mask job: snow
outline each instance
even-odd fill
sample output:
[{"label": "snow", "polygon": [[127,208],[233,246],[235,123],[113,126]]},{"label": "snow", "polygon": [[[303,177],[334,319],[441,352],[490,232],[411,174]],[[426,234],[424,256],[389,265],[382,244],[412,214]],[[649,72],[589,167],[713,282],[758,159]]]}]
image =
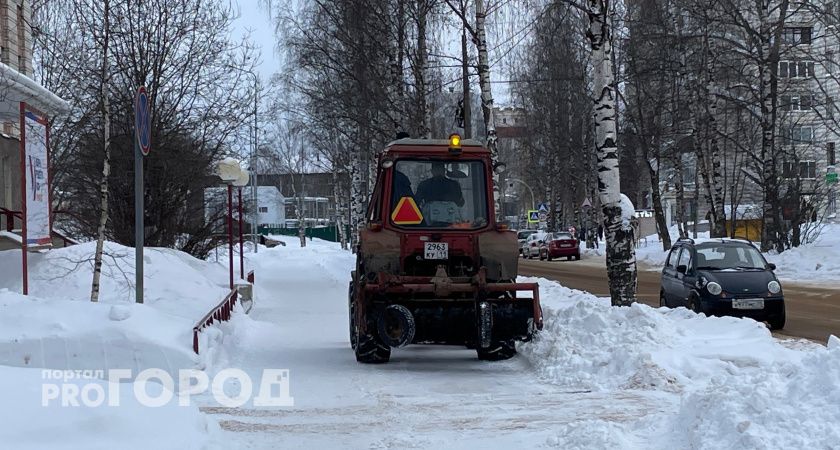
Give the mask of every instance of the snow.
[{"label": "snow", "polygon": [[[0,441],[4,448],[12,448],[16,450],[41,449],[147,449],[200,449],[206,447],[218,429],[218,425],[201,413],[196,406],[182,407],[176,402],[155,408],[150,408],[139,403],[133,393],[134,383],[115,384],[100,380],[73,380],[67,383],[81,388],[89,384],[99,385],[103,392],[120,392],[113,397],[119,406],[110,406],[106,403],[98,407],[72,406],[62,406],[60,402],[54,400],[42,407],[42,387],[44,380],[41,370],[0,366],[0,379],[7,388],[3,390],[3,400],[0,404],[0,414],[3,418],[3,423],[0,427]],[[149,396],[160,396],[164,388],[160,384],[149,383],[146,388]]]},{"label": "snow", "polygon": [[[347,339],[347,286],[356,256],[333,243],[313,239],[300,249],[298,236],[273,236],[287,244],[246,254],[249,265],[257,271],[256,302],[250,316],[240,314],[203,332],[201,358],[192,354],[189,335],[196,311],[220,298],[204,299],[226,291],[227,274],[222,264],[199,261],[174,251],[152,250],[147,253],[152,274],[146,283],[148,304],[133,304],[130,295],[133,256],[106,258],[101,304],[86,301],[90,274],[88,265],[74,263],[87,254],[83,245],[34,255],[32,297],[0,289],[0,384],[11,386],[0,406],[0,442],[13,442],[16,448],[350,448],[611,448],[618,449],[661,448],[721,449],[835,448],[840,438],[840,339],[830,337],[827,347],[807,341],[776,340],[763,325],[749,319],[704,317],[682,308],[611,307],[607,300],[542,279],[519,277],[519,281],[539,282],[546,327],[532,342],[517,345],[521,355],[506,362],[480,362],[472,350],[433,346],[411,346],[393,351],[391,363],[373,366],[357,364]],[[204,367],[211,377],[228,367],[244,370],[257,386],[263,369],[289,369],[293,407],[257,408],[251,402],[241,408],[220,408],[209,393],[195,398],[198,406],[150,408],[140,405],[131,393],[134,382],[122,384],[120,407],[41,407],[42,372],[37,367],[94,369],[104,367]],[[2,286],[13,284],[13,267],[20,253],[1,252]],[[240,386],[230,381],[222,389],[235,395]],[[131,250],[108,244],[109,254]],[[94,380],[106,390],[109,381]]]},{"label": "snow", "polygon": [[635,208],[631,200],[624,194],[620,194],[620,198],[621,216],[622,220],[625,224],[625,226],[629,226],[629,222],[635,215]]},{"label": "snow", "polygon": [[[660,440],[650,440],[647,446],[655,448],[830,448],[840,441],[840,429],[834,425],[840,421],[840,349],[802,343],[791,346],[774,339],[763,325],[748,319],[704,317],[684,309],[652,308],[638,303],[628,308],[612,308],[608,301],[540,279],[543,293],[546,328],[533,343],[519,347],[542,379],[571,388],[616,393],[638,390],[669,393],[680,407],[663,415],[664,430]],[[632,431],[617,429],[616,435]]]},{"label": "snow", "polygon": [[[155,408],[144,406],[132,392],[141,385],[132,380],[144,369],[161,369],[175,379],[179,370],[211,368],[222,346],[223,334],[219,327],[208,328],[201,336],[201,347],[208,350],[198,357],[192,350],[192,326],[226,295],[227,273],[222,266],[198,260],[176,250],[147,248],[145,254],[145,304],[135,304],[133,293],[134,271],[134,250],[112,243],[106,243],[99,303],[89,302],[94,242],[30,254],[30,296],[20,295],[20,250],[0,251],[0,384],[8,387],[0,404],[0,417],[4,418],[0,431],[0,442],[14,443],[14,448],[205,448],[219,425],[200,411],[197,406],[179,406],[177,401]],[[119,402],[119,406],[62,406],[59,399],[42,406],[42,388],[51,383],[80,389],[96,384],[106,393],[119,388],[119,394],[107,399]],[[95,379],[45,380],[43,369],[50,373],[57,371],[90,371]],[[117,384],[106,381],[109,369],[129,370],[131,377]],[[166,388],[153,382],[145,387],[150,396],[156,396]]]}]

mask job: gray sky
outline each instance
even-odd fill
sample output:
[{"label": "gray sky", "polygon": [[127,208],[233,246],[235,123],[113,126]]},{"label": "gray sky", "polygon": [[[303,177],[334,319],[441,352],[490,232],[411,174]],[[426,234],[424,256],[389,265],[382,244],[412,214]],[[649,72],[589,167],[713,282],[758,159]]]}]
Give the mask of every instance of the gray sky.
[{"label": "gray sky", "polygon": [[255,44],[261,48],[261,63],[259,67],[260,75],[263,81],[268,80],[272,74],[279,70],[279,62],[275,54],[275,40],[273,28],[268,12],[264,8],[258,7],[258,0],[237,0],[241,14],[239,18],[234,22],[234,37],[238,38],[245,34],[247,30],[251,30],[251,37]]}]

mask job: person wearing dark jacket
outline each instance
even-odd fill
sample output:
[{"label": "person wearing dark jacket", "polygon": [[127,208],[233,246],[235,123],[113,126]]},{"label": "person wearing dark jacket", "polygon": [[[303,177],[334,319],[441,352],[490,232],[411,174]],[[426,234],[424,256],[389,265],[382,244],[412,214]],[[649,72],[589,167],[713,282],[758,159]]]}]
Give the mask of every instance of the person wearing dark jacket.
[{"label": "person wearing dark jacket", "polygon": [[431,170],[432,177],[423,181],[418,185],[415,197],[419,205],[426,204],[430,202],[452,202],[461,207],[465,203],[460,185],[457,181],[446,178],[446,173],[445,164],[441,162],[433,162]]}]

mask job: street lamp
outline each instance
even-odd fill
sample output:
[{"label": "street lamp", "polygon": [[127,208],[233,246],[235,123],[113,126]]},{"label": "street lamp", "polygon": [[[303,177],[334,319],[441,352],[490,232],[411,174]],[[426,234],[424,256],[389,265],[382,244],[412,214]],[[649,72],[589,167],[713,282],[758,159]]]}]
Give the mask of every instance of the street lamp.
[{"label": "street lamp", "polygon": [[[238,229],[240,260],[240,279],[244,279],[244,262],[243,239],[243,211],[242,188],[248,185],[249,181],[249,171],[241,170],[238,178],[232,184],[238,188],[238,203],[239,225]],[[255,214],[259,212],[256,210]]]},{"label": "street lamp", "polygon": [[228,213],[227,222],[228,236],[229,258],[229,276],[230,289],[234,290],[233,248],[233,218],[232,206],[233,202],[232,195],[232,191],[234,183],[239,180],[242,172],[239,161],[232,158],[225,158],[217,164],[217,174],[223,183],[227,185],[227,191]]},{"label": "street lamp", "polygon": [[[254,104],[253,117],[254,115],[252,150],[250,160],[250,166],[254,176],[251,176],[252,196],[251,194],[254,209],[258,211],[257,176],[257,169],[256,165],[258,145],[258,100],[259,78],[257,74],[250,70],[246,70],[240,67],[232,65],[226,65],[226,67],[248,74],[253,77],[254,83]],[[258,253],[257,215],[255,210],[251,223],[254,248],[255,253]]]}]

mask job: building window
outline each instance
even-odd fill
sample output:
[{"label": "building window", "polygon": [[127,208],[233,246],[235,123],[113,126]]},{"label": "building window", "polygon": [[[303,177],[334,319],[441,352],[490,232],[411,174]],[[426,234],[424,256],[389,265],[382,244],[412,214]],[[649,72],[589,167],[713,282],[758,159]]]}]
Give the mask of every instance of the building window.
[{"label": "building window", "polygon": [[778,76],[781,78],[799,78],[812,77],[814,74],[814,63],[805,61],[780,61],[778,68]]},{"label": "building window", "polygon": [[268,211],[268,207],[258,207],[259,213],[267,213]]},{"label": "building window", "polygon": [[816,179],[816,161],[801,161],[797,163],[791,162],[785,162],[783,168],[783,174],[784,178],[791,179],[797,178],[804,179]]},{"label": "building window", "polygon": [[826,153],[827,161],[827,165],[832,166],[836,165],[836,161],[835,144],[834,142],[830,142],[828,143],[827,144],[827,155]]},{"label": "building window", "polygon": [[834,118],[835,104],[833,98],[834,97],[827,97],[826,100],[826,114],[827,118],[833,119]]},{"label": "building window", "polygon": [[809,144],[814,142],[814,128],[810,126],[795,126],[782,130],[782,138],[783,144],[788,145]]},{"label": "building window", "polygon": [[809,94],[804,94],[802,95],[782,95],[780,105],[781,110],[786,111],[808,111],[812,109],[812,96]]},{"label": "building window", "polygon": [[812,27],[785,27],[782,34],[782,39],[783,43],[791,45],[811,44],[812,31]]}]

